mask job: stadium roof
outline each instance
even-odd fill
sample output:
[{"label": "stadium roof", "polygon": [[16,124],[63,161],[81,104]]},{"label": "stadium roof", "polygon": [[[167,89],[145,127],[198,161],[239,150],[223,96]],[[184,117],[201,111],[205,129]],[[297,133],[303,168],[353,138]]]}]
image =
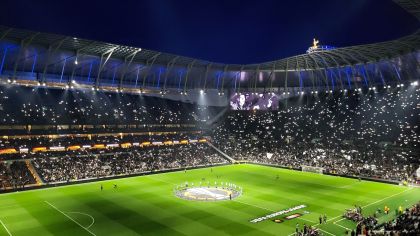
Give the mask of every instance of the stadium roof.
[{"label": "stadium roof", "polygon": [[362,45],[338,48],[331,50],[299,55],[274,61],[255,64],[225,64],[196,59],[187,57],[132,47],[60,35],[47,33],[42,33],[19,29],[0,26],[0,40],[11,41],[20,44],[30,43],[32,45],[38,45],[49,49],[71,51],[78,55],[88,55],[102,57],[108,57],[125,61],[147,65],[158,65],[167,66],[170,64],[175,66],[194,67],[204,67],[209,66],[213,69],[232,71],[273,71],[316,70],[326,68],[331,68],[363,64],[391,59],[420,49],[420,30],[408,36],[391,41]]},{"label": "stadium roof", "polygon": [[[418,60],[420,45],[420,29],[410,35],[390,41],[331,49],[298,55],[273,61],[254,64],[225,64],[127,46],[55,34],[37,32],[3,26],[0,26],[0,38],[1,54],[0,75],[8,76],[9,80],[25,78],[40,83],[50,82],[63,83],[69,83],[74,80],[89,86],[104,87],[104,86],[139,89],[143,89],[147,87],[157,89],[175,88],[179,89],[198,88],[223,90],[230,87],[235,90],[262,87],[272,89],[276,87],[310,87],[333,86],[340,82],[342,87],[346,76],[349,88],[352,83],[363,83],[363,87],[372,84],[394,82],[404,79],[418,79]],[[413,0],[393,0],[398,4],[420,20],[420,2]],[[301,75],[301,71],[309,73]]]}]

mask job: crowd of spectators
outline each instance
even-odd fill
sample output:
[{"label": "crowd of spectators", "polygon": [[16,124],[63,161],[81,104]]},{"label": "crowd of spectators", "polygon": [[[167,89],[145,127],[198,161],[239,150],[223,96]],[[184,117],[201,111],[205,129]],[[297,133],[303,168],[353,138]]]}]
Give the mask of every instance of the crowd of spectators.
[{"label": "crowd of spectators", "polygon": [[[0,149],[11,148],[28,148],[28,153],[5,154],[0,156],[0,184],[2,189],[11,188],[19,189],[36,182],[30,171],[29,162],[44,183],[68,182],[114,176],[137,174],[162,170],[214,165],[227,162],[217,151],[205,143],[167,145],[135,146],[99,149],[83,148],[75,151],[43,152],[31,153],[32,148],[42,146],[54,146],[67,147],[73,145],[117,144],[189,139],[205,136],[210,137],[213,144],[233,159],[300,169],[305,166],[321,168],[325,173],[350,176],[375,178],[396,181],[414,181],[414,174],[420,165],[420,135],[419,131],[420,103],[420,89],[413,86],[363,91],[356,90],[302,95],[279,100],[278,110],[260,111],[229,111],[219,118],[223,108],[214,108],[161,98],[119,93],[109,93],[84,90],[67,90],[0,86],[0,122],[5,125],[50,125],[133,124],[138,125],[169,124],[193,124],[199,127],[208,121],[218,118],[213,129],[187,132],[104,135],[64,136],[34,136],[19,138],[0,139]],[[418,204],[401,213],[398,218],[381,226],[377,225],[375,217],[364,218],[361,213],[351,214],[350,218],[355,217],[359,223],[355,234],[381,231],[388,235],[419,235],[420,205]],[[299,235],[318,235],[318,230],[306,227]]]},{"label": "crowd of spectators", "polygon": [[296,236],[318,236],[323,234],[320,234],[319,229],[316,228],[309,225],[304,224],[302,229],[299,228],[299,224],[297,224],[296,227]]},{"label": "crowd of spectators", "polygon": [[373,150],[348,144],[346,145],[329,145],[318,143],[295,143],[292,145],[274,140],[250,140],[245,143],[241,142],[229,141],[221,144],[222,150],[224,150],[232,157],[238,160],[244,160],[261,164],[272,164],[288,168],[300,169],[304,166],[321,167],[325,173],[350,176],[367,177],[397,181],[399,182],[405,180],[414,181],[413,175],[419,166],[420,160],[418,160],[416,151],[406,148],[386,147],[386,148],[378,146]]},{"label": "crowd of spectators", "polygon": [[0,190],[9,188],[14,189],[22,189],[26,186],[31,184],[35,184],[35,180],[27,167],[25,162],[21,161],[13,161],[11,162],[0,162]]},{"label": "crowd of spectators", "polygon": [[[126,133],[101,134],[81,135],[57,135],[51,136],[47,135],[39,136],[34,135],[32,136],[11,138],[5,139],[0,138],[0,149],[15,148],[18,152],[22,149],[28,149],[28,152],[31,152],[33,148],[40,147],[58,147],[67,148],[71,146],[81,146],[79,147],[87,146],[91,147],[98,144],[118,144],[129,143],[156,142],[161,141],[159,142],[178,140],[189,140],[191,139],[196,140],[201,138],[201,131],[191,131],[189,132],[178,132],[156,133],[144,133],[140,134]],[[52,152],[47,152],[47,153],[20,153],[4,154],[0,155],[0,160],[11,160],[33,158],[39,156],[39,157],[52,156],[56,156],[59,154]],[[80,150],[76,152],[79,155],[99,152],[114,152],[115,148],[107,150]],[[62,151],[59,155],[68,154]],[[68,152],[74,154],[75,152]]]},{"label": "crowd of spectators", "polygon": [[39,157],[32,159],[35,168],[42,179],[47,183],[56,182],[64,182],[103,177],[121,175],[137,174],[145,172],[172,169],[176,169],[216,164],[227,163],[216,151],[204,143],[191,143],[193,144],[181,145],[159,146],[142,147],[130,148],[120,152],[113,152],[94,154],[91,153],[82,155],[68,155],[56,157]]},{"label": "crowd of spectators", "polygon": [[351,235],[383,236],[409,236],[420,235],[420,230],[419,226],[420,222],[420,202],[404,210],[400,205],[400,209],[396,213],[396,218],[390,221],[383,223],[379,223],[376,217],[380,214],[387,214],[379,210],[372,216],[364,217],[356,221],[357,225],[356,229],[352,230]]},{"label": "crowd of spectators", "polygon": [[386,223],[383,227],[385,232],[389,235],[393,234],[394,235],[420,235],[420,226],[419,228],[420,220],[420,203],[419,203],[409,208],[408,208],[401,214],[395,219],[391,221]]},{"label": "crowd of spectators", "polygon": [[404,89],[364,93],[356,91],[344,93],[322,94],[316,96],[308,95],[282,100],[278,111],[232,111],[227,114],[224,120],[213,133],[213,140],[219,148],[235,159],[268,164],[275,164],[295,168],[299,168],[303,165],[323,167],[325,172],[346,175],[359,175],[400,181],[410,179],[420,163],[418,158],[420,137],[419,130],[419,117],[420,89],[413,87]]},{"label": "crowd of spectators", "polygon": [[209,120],[214,111],[215,113],[223,108],[199,106],[190,103],[170,100],[158,97],[144,96],[133,94],[105,92],[97,92],[86,89],[82,90],[68,90],[24,87],[18,86],[0,86],[0,123],[7,125],[64,125],[77,124],[86,125],[93,124],[97,125],[108,124],[193,124]]}]

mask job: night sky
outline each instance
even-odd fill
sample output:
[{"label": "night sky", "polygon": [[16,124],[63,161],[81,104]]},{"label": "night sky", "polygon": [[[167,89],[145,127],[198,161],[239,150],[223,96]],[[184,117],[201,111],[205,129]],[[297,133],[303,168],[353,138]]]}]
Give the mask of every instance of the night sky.
[{"label": "night sky", "polygon": [[229,0],[181,0],[91,1],[87,0],[59,1],[36,0],[38,1],[1,0],[0,24],[24,29],[47,32],[144,48],[217,62],[240,64],[264,62],[303,53],[311,45],[313,37],[319,38],[321,44],[340,46],[346,46],[390,40],[413,33],[419,26],[419,22],[391,0]]}]

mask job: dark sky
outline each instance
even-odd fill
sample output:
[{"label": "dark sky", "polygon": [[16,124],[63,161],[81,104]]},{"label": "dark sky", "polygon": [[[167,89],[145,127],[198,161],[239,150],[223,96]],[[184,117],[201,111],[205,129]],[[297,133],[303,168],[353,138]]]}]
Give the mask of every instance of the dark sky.
[{"label": "dark sky", "polygon": [[219,62],[241,64],[263,62],[303,53],[311,45],[313,37],[319,38],[321,43],[339,46],[348,46],[394,39],[414,32],[419,26],[418,21],[390,0],[207,0],[167,0],[99,1],[79,0],[67,1],[55,0],[51,1],[43,0],[1,0],[0,24],[37,31],[48,32],[127,45]]}]

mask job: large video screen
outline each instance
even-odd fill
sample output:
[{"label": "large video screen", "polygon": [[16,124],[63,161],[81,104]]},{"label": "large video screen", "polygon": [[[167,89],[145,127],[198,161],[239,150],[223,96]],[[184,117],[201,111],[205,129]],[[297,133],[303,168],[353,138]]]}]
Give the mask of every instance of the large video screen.
[{"label": "large video screen", "polygon": [[243,93],[239,93],[241,94],[235,94],[231,97],[230,102],[230,106],[232,110],[278,110],[278,99],[276,95],[271,93],[261,94]]}]

